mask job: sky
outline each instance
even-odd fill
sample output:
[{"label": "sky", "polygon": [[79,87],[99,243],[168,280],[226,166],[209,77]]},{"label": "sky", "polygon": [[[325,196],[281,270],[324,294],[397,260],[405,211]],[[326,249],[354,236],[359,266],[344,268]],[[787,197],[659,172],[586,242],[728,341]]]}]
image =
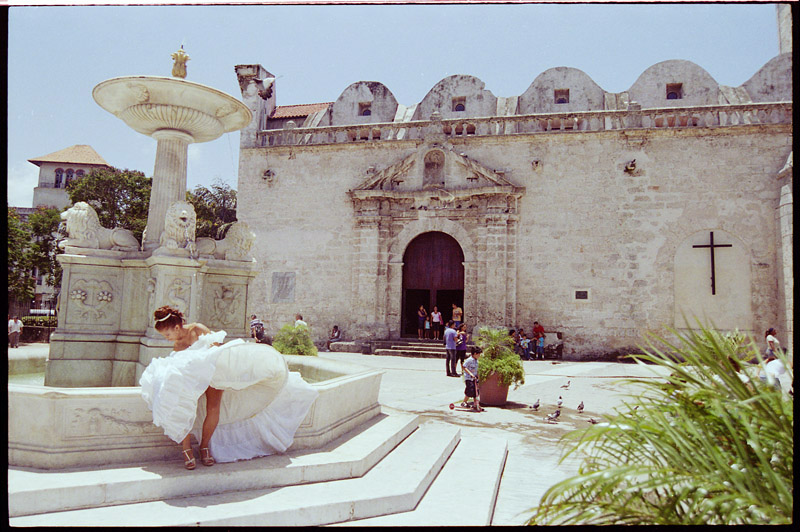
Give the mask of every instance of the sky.
[{"label": "sky", "polygon": [[[92,88],[106,79],[131,75],[171,76],[171,54],[182,46],[190,57],[187,80],[207,85],[241,99],[234,65],[259,63],[275,76],[277,105],[332,102],[351,84],[358,81],[381,81],[402,105],[417,104],[437,82],[455,73],[476,76],[496,97],[520,96],[544,70],[562,65],[582,70],[607,92],[625,92],[649,66],[670,59],[690,60],[706,70],[718,83],[735,87],[744,83],[779,52],[775,4],[482,4],[303,5],[111,6],[9,7],[8,23],[8,122],[7,171],[8,205],[30,208],[39,168],[27,161],[76,144],[90,144],[111,166],[153,174],[157,141],[133,130],[93,102]],[[210,142],[189,145],[188,187],[209,186],[218,179],[237,189],[239,133],[234,131]]]}]

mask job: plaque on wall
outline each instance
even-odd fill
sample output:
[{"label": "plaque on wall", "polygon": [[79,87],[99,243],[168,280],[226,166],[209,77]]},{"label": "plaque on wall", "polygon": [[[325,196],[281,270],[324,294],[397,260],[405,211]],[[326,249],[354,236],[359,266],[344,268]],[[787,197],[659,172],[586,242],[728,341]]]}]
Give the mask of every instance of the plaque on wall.
[{"label": "plaque on wall", "polygon": [[272,303],[293,303],[295,300],[295,284],[296,276],[295,272],[273,272],[272,281],[271,299]]}]

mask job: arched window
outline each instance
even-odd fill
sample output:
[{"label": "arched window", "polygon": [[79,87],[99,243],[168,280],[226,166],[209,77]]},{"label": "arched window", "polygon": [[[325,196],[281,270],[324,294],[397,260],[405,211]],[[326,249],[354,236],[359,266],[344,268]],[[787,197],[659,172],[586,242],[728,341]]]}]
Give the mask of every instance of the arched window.
[{"label": "arched window", "polygon": [[84,170],[77,170],[75,173],[75,177],[78,178],[80,178],[84,176],[85,174]]},{"label": "arched window", "polygon": [[66,178],[64,186],[66,187],[74,177],[74,170],[72,169],[67,169],[66,174]]},{"label": "arched window", "polygon": [[56,188],[60,188],[62,187],[63,175],[63,169],[59,168],[55,170],[55,180],[54,187]]},{"label": "arched window", "polygon": [[682,83],[675,83],[671,84],[666,84],[666,99],[671,100],[682,99]]},{"label": "arched window", "polygon": [[456,111],[460,112],[465,110],[465,106],[463,103],[460,103],[456,104],[454,111]]},{"label": "arched window", "polygon": [[362,116],[371,116],[371,111],[368,107],[367,109],[364,109],[362,113]]}]

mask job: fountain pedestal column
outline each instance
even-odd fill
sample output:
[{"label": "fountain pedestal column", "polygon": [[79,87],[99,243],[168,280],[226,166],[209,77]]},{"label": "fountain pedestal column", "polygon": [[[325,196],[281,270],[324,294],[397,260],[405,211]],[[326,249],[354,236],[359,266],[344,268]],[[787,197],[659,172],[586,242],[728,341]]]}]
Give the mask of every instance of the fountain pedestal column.
[{"label": "fountain pedestal column", "polygon": [[160,237],[164,229],[165,216],[168,208],[173,202],[185,200],[187,185],[187,174],[188,146],[193,140],[192,136],[182,131],[167,129],[161,129],[150,135],[157,140],[157,149],[147,223],[147,231],[143,245],[144,250],[152,250],[160,246]]}]

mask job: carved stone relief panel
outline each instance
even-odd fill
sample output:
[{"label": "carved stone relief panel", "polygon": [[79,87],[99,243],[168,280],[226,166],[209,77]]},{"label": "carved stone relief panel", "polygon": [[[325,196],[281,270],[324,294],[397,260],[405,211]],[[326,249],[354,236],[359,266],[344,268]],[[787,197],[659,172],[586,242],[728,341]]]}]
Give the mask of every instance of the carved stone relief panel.
[{"label": "carved stone relief panel", "polygon": [[247,288],[246,284],[242,284],[229,281],[206,279],[201,314],[204,323],[213,329],[224,329],[230,331],[242,327],[245,319]]},{"label": "carved stone relief panel", "polygon": [[83,271],[79,269],[69,275],[69,283],[61,297],[68,300],[67,308],[66,325],[116,326],[119,322],[119,318],[121,294],[121,282],[118,275],[105,275],[95,271]]}]

